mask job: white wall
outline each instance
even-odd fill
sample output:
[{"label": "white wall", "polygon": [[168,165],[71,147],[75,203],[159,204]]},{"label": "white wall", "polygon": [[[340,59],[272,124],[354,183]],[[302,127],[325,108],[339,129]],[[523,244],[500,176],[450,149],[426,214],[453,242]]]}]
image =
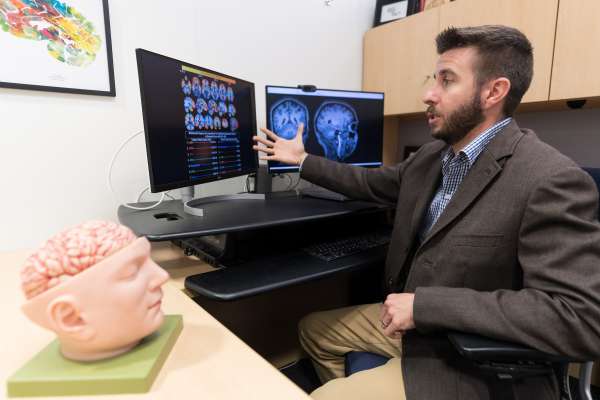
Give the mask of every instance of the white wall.
[{"label": "white wall", "polygon": [[[0,116],[2,123],[0,133],[0,174],[2,182],[0,251],[34,247],[61,228],[92,218],[116,219],[117,204],[106,186],[107,167],[113,153],[123,140],[143,127],[134,49],[140,47],[253,81],[256,85],[257,116],[260,126],[265,122],[264,84],[294,85],[308,83],[327,88],[360,89],[362,65],[362,36],[372,24],[374,0],[334,0],[328,7],[323,0],[182,0],[167,2],[110,0],[110,6],[117,98],[112,98],[6,89],[0,89]],[[137,137],[122,153],[113,173],[115,185],[122,200],[134,201],[139,191],[149,184],[143,137]],[[243,178],[205,185],[202,194],[231,193],[242,190]]]}]

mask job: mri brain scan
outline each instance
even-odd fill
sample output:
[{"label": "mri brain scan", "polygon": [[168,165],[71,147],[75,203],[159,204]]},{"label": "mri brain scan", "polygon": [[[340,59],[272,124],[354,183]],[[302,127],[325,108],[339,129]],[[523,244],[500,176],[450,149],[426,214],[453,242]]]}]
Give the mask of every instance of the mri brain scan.
[{"label": "mri brain scan", "polygon": [[197,77],[193,77],[192,80],[192,92],[195,97],[200,97],[201,95],[200,79]]},{"label": "mri brain scan", "polygon": [[209,83],[207,79],[203,79],[202,82],[202,97],[209,100],[211,92],[210,91],[210,87]]},{"label": "mri brain scan", "polygon": [[192,87],[191,89],[191,84],[187,76],[186,76],[182,79],[181,84],[181,86],[184,94],[186,95],[190,95],[191,93]]},{"label": "mri brain scan", "polygon": [[202,129],[204,124],[203,118],[201,114],[196,114],[194,120],[194,124],[197,128]]},{"label": "mri brain scan", "polygon": [[218,104],[218,112],[219,116],[222,116],[227,113],[227,107],[225,103],[221,101]]},{"label": "mri brain scan", "polygon": [[213,124],[214,124],[214,128],[218,130],[222,129],[221,128],[221,122],[220,118],[215,118]]},{"label": "mri brain scan", "polygon": [[318,109],[315,115],[314,123],[316,136],[319,143],[323,149],[326,157],[333,160],[342,161],[349,157],[356,149],[358,142],[358,119],[355,110],[349,105],[343,102],[329,101],[325,101]]},{"label": "mri brain scan", "polygon": [[233,102],[234,100],[234,96],[233,89],[231,87],[227,87],[227,98],[229,102]]},{"label": "mri brain scan", "polygon": [[208,103],[208,112],[211,116],[215,113],[217,112],[217,104],[214,100],[210,99]]},{"label": "mri brain scan", "polygon": [[195,103],[194,100],[190,97],[185,97],[184,100],[184,108],[186,112],[191,112],[193,111],[195,107]]},{"label": "mri brain scan", "polygon": [[222,121],[222,127],[225,129],[227,129],[229,126],[228,120],[225,118],[223,118]]},{"label": "mri brain scan", "polygon": [[239,126],[239,124],[237,120],[237,119],[232,117],[229,124],[231,128],[232,131],[236,131]]},{"label": "mri brain scan", "polygon": [[213,120],[211,116],[206,116],[205,121],[205,127],[208,129],[213,129]]},{"label": "mri brain scan", "polygon": [[236,112],[236,109],[234,105],[233,104],[229,104],[228,109],[228,113],[229,111],[230,116],[235,116]]},{"label": "mri brain scan", "polygon": [[225,101],[227,97],[227,93],[225,85],[221,83],[219,86],[219,98],[221,101]]},{"label": "mri brain scan", "polygon": [[185,123],[186,129],[190,131],[194,130],[194,118],[192,114],[186,114],[185,117]]},{"label": "mri brain scan", "polygon": [[205,100],[201,98],[199,98],[196,103],[196,107],[199,113],[200,112],[207,112],[208,110],[208,106]]},{"label": "mri brain scan", "polygon": [[210,85],[210,90],[212,99],[217,100],[219,99],[219,91],[218,84],[214,81],[212,81]]},{"label": "mri brain scan", "polygon": [[303,140],[304,144],[308,136],[308,110],[306,106],[297,100],[290,98],[285,98],[272,105],[270,112],[270,118],[271,128],[278,136],[289,140],[296,136],[296,132],[300,123],[304,123]]}]

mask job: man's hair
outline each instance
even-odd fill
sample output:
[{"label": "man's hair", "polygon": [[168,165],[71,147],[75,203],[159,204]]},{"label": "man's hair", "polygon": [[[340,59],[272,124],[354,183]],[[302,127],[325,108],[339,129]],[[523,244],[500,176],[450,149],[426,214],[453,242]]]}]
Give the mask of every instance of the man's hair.
[{"label": "man's hair", "polygon": [[506,116],[512,116],[523,96],[529,87],[533,76],[533,52],[531,43],[524,34],[515,28],[499,25],[486,25],[482,26],[458,28],[450,27],[440,33],[436,39],[437,51],[440,55],[449,50],[457,48],[474,47],[478,54],[478,61],[474,68],[477,81],[479,87],[488,80],[503,77],[507,78],[510,82],[511,86],[505,100],[503,111]]}]

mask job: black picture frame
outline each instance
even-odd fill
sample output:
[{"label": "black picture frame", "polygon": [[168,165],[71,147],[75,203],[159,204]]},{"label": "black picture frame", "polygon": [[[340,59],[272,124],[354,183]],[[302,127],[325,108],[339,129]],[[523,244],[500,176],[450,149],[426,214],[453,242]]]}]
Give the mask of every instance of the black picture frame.
[{"label": "black picture frame", "polygon": [[[112,49],[112,40],[110,34],[110,22],[108,6],[108,0],[97,0],[98,4],[91,7],[89,1],[85,3],[97,18],[85,22],[90,23],[94,26],[104,25],[104,29],[97,29],[97,35],[100,39],[99,49],[91,63],[98,61],[101,65],[89,76],[99,79],[92,84],[103,88],[99,89],[87,87],[83,84],[78,84],[61,86],[53,85],[51,80],[69,82],[68,67],[64,68],[65,76],[54,73],[48,76],[48,84],[39,84],[43,78],[38,74],[30,74],[37,79],[36,83],[29,83],[24,79],[11,76],[10,70],[0,69],[0,87],[14,89],[38,90],[48,92],[71,93],[115,97],[116,93]],[[13,55],[14,70],[21,68],[31,68],[36,65],[36,59],[24,58]],[[35,48],[36,54],[44,62],[48,62],[47,58],[50,51],[46,51],[42,48]],[[48,14],[47,9],[41,10],[48,4],[42,4],[39,10],[32,10],[40,12],[40,20],[43,20],[44,12]],[[4,49],[2,58],[11,59],[11,51]],[[61,30],[57,29],[46,32],[40,32],[40,36],[49,35]],[[18,37],[11,39],[18,42],[16,46],[28,40]],[[70,6],[76,9],[79,4],[76,0],[70,1]],[[11,33],[0,31],[0,35],[8,35]],[[75,16],[60,14],[63,18]],[[65,64],[63,60],[63,65],[58,65],[59,70]],[[103,76],[98,75],[101,69]],[[56,64],[56,59],[50,61]],[[38,69],[46,72],[43,68]],[[31,9],[27,12],[31,13]]]},{"label": "black picture frame", "polygon": [[[373,26],[376,27],[405,17],[419,12],[420,4],[420,0],[377,0],[376,3]],[[404,5],[400,3],[406,3],[406,15],[399,15],[394,18],[388,20],[389,16],[382,15],[382,12],[384,9],[394,11],[394,9],[397,11],[403,9]]]}]

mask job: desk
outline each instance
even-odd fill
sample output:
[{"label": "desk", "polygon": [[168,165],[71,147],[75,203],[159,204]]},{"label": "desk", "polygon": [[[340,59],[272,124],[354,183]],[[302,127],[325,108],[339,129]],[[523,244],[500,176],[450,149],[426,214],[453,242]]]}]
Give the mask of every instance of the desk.
[{"label": "desk", "polygon": [[[198,273],[211,267],[191,262],[187,265],[179,260],[169,260],[171,253],[165,250],[153,251],[153,257],[174,276],[164,287],[163,309],[166,313],[183,314],[184,328],[155,382],[150,392],[141,395],[89,396],[92,400],[115,399],[136,399],[140,398],[165,399],[189,398],[198,399],[273,399],[308,400],[308,396],[281,374],[270,364],[229,331],[182,292],[184,274]],[[0,334],[1,343],[0,372],[2,387],[0,398],[6,398],[5,387],[7,378],[53,339],[54,335],[33,324],[19,310],[24,298],[19,287],[19,271],[27,253],[0,253],[0,313],[3,317],[3,328]],[[72,397],[56,397],[64,400]]]}]

